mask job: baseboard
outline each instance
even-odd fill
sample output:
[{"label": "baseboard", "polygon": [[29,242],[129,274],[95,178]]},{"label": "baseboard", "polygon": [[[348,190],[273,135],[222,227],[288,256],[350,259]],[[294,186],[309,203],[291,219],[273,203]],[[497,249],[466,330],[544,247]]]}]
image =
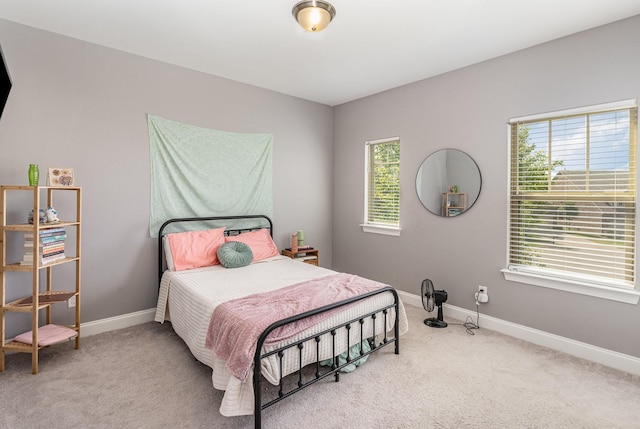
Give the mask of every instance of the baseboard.
[{"label": "baseboard", "polygon": [[108,318],[89,322],[81,324],[81,336],[84,337],[120,329],[152,321],[154,320],[155,312],[155,308]]},{"label": "baseboard", "polygon": [[[539,345],[543,346],[610,367],[636,375],[640,375],[640,358],[620,353],[546,332],[485,315],[480,312],[480,328],[488,329],[508,335]],[[476,312],[444,303],[445,316],[464,321],[470,316],[476,322]],[[423,308],[421,297],[417,295],[399,291],[401,298],[405,304]]]}]

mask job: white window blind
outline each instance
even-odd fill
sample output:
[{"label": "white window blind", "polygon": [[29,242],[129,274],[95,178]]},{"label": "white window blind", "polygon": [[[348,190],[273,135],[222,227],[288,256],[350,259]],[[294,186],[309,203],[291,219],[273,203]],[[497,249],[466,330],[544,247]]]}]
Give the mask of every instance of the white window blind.
[{"label": "white window blind", "polygon": [[572,281],[579,281],[594,285],[633,289],[635,284],[637,106],[635,102],[600,106],[589,110],[514,120],[510,125],[511,140],[508,269]]},{"label": "white window blind", "polygon": [[365,224],[395,227],[399,227],[400,183],[399,179],[400,169],[400,142],[398,138],[369,141],[365,145],[366,173],[365,181],[366,185],[365,194]]}]

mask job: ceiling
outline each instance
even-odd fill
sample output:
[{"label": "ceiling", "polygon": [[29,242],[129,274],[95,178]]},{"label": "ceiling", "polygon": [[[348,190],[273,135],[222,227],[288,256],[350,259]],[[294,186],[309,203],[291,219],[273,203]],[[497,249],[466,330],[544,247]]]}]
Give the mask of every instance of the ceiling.
[{"label": "ceiling", "polygon": [[0,17],[5,19],[153,59],[333,106],[443,73],[624,18],[640,14],[640,0],[545,0],[525,1],[503,0],[330,0],[338,13],[327,29],[320,33],[307,33],[297,25],[290,10],[298,0],[261,0],[0,0]]}]

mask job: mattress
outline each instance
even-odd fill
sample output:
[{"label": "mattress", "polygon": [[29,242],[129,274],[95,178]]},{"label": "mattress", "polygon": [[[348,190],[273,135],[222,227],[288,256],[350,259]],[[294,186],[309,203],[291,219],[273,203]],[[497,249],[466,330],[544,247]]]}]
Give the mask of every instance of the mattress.
[{"label": "mattress", "polygon": [[[226,367],[226,362],[216,357],[211,350],[204,347],[210,320],[216,306],[226,301],[257,293],[265,292],[298,283],[333,274],[334,271],[304,263],[282,256],[275,256],[241,268],[227,269],[219,265],[183,271],[166,271],[162,276],[155,319],[159,323],[170,319],[175,332],[183,339],[194,356],[201,362],[212,368],[212,383],[214,388],[225,391],[219,412],[226,416],[247,415],[253,413],[253,399],[252,370],[245,382],[233,377]],[[349,320],[393,302],[391,293],[383,293],[362,301],[286,341],[291,342]],[[262,361],[261,371],[266,380],[276,385],[281,375],[276,355]],[[296,371],[300,364],[297,350],[283,360],[283,376]],[[395,316],[392,310],[387,318],[387,327],[377,322],[376,336],[392,330]],[[399,326],[401,334],[407,331],[408,325],[404,308],[400,302]],[[303,366],[315,360],[315,347],[308,347],[303,352]],[[321,359],[333,356],[329,341],[321,341]],[[345,351],[347,344],[343,334],[337,334],[338,353]],[[374,336],[370,321],[362,326],[365,337]],[[352,332],[350,346],[359,341],[359,330],[354,336]],[[270,351],[265,345],[262,351]]]}]

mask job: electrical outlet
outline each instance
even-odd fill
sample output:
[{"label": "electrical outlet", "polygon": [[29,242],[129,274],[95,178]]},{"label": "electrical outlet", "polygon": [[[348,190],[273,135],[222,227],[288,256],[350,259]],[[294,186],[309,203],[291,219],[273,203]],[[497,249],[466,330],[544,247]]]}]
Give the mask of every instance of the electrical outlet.
[{"label": "electrical outlet", "polygon": [[478,290],[475,294],[476,304],[482,303],[486,303],[489,301],[488,292],[488,288],[485,286],[478,285]]},{"label": "electrical outlet", "polygon": [[67,304],[68,302],[68,308],[72,308],[76,307],[76,296],[72,296],[72,297],[68,299]]}]

